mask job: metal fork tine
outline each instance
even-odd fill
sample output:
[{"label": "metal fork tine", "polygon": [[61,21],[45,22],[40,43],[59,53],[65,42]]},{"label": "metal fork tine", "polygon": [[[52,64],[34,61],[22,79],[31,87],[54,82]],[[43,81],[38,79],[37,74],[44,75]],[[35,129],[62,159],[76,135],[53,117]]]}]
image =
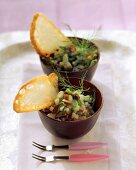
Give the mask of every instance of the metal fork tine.
[{"label": "metal fork tine", "polygon": [[45,159],[45,157],[37,155],[38,154],[32,154],[32,155],[40,158]]},{"label": "metal fork tine", "polygon": [[37,145],[41,147],[45,147],[44,148],[47,146],[44,146],[38,143],[33,141],[33,144]]},{"label": "metal fork tine", "polygon": [[33,141],[32,145],[36,147],[45,151],[46,150],[46,146],[41,145]]},{"label": "metal fork tine", "polygon": [[46,160],[46,158],[35,154],[32,154],[32,157],[38,160],[45,162]]},{"label": "metal fork tine", "polygon": [[33,144],[33,146],[34,146],[45,151],[46,149],[37,145]]}]

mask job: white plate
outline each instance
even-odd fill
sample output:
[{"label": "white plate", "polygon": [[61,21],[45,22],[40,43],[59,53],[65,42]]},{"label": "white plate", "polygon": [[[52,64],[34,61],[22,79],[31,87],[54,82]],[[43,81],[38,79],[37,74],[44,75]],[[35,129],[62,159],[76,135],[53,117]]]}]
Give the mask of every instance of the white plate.
[{"label": "white plate", "polygon": [[[135,123],[136,117],[135,115],[136,105],[135,106],[136,101],[133,95],[136,91],[136,76],[135,78],[136,67],[135,69],[136,62],[135,58],[136,54],[136,34],[130,32],[114,31],[110,32],[106,31],[103,31],[98,33],[97,39],[98,38],[100,39],[95,42],[100,46],[101,52],[101,58],[100,63],[105,63],[105,62],[109,64],[113,72],[114,90],[116,99],[115,103],[117,108],[117,115],[121,120],[121,136],[120,141],[121,145],[121,149],[123,156],[122,161],[124,169],[126,168],[135,167],[136,163],[134,159],[135,155],[136,145],[131,145],[135,142],[133,137],[136,137],[136,127]],[[0,157],[1,155],[0,169],[9,170],[16,169],[17,157],[17,139],[18,115],[14,113],[12,109],[12,105],[13,99],[16,93],[22,82],[23,67],[25,63],[31,62],[32,64],[40,62],[36,54],[32,49],[29,42],[29,36],[28,32],[15,32],[13,33],[6,33],[0,35],[0,96],[0,140]],[[87,37],[88,37],[89,31],[80,31],[76,33]]]},{"label": "white plate", "polygon": [[[78,153],[89,153],[110,154],[110,159],[105,161],[101,161],[93,163],[70,163],[62,161],[55,163],[46,163],[38,165],[38,169],[43,170],[50,169],[54,170],[57,169],[61,169],[68,170],[73,169],[84,170],[82,169],[91,170],[99,170],[99,167],[101,167],[101,170],[120,170],[120,150],[118,137],[119,135],[118,126],[119,128],[119,123],[117,117],[115,113],[114,100],[112,85],[112,76],[110,68],[108,65],[99,65],[97,72],[94,77],[95,77],[93,81],[101,91],[103,94],[104,100],[104,104],[99,118],[96,124],[92,130],[88,134],[83,137],[76,140],[65,140],[54,136],[49,133],[43,126],[38,116],[37,112],[29,113],[21,115],[19,132],[20,136],[19,141],[19,153],[18,166],[18,170],[25,170],[23,169],[29,170],[30,168],[37,169],[36,161],[32,157],[32,153],[37,153],[38,151],[32,145],[32,141],[37,141],[45,145],[52,144],[57,144],[55,145],[63,144],[67,144],[75,142],[84,141],[102,141],[108,143],[108,147],[98,149],[91,151],[81,151]],[[37,75],[41,74],[41,69],[36,65],[24,64],[24,81],[25,81]],[[73,152],[62,150],[56,150],[58,151],[47,153],[46,151],[43,155],[53,155],[51,154],[60,155],[68,155],[73,153]]]}]

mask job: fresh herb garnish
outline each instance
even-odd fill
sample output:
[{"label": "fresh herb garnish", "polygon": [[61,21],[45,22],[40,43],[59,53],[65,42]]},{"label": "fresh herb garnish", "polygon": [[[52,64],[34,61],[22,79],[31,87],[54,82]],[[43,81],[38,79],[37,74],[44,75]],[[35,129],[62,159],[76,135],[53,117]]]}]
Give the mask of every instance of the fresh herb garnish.
[{"label": "fresh herb garnish", "polygon": [[59,84],[62,88],[63,89],[69,91],[69,94],[71,90],[71,92],[78,91],[79,93],[79,90],[81,94],[82,93],[85,91],[88,91],[89,89],[90,88],[86,89],[84,87],[84,82],[87,72],[84,74],[82,76],[79,83],[79,86],[73,85],[70,83],[68,76],[65,78],[61,76],[59,72],[55,69],[54,71],[58,76],[59,80]]},{"label": "fresh herb garnish", "polygon": [[53,66],[54,67],[59,71],[69,71],[67,72],[73,71],[77,71],[85,69],[96,64],[98,60],[98,48],[91,42],[89,40],[77,38],[78,37],[71,37],[70,39],[73,43],[73,45],[69,46],[60,46],[58,51],[55,52],[53,56],[47,57],[49,58],[45,57],[43,58],[43,62],[47,65]]}]

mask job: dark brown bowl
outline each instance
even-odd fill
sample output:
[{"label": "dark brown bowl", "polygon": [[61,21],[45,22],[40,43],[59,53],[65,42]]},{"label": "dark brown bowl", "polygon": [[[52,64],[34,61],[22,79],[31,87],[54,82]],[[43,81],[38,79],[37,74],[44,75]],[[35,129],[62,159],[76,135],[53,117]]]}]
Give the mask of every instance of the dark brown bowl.
[{"label": "dark brown bowl", "polygon": [[[84,120],[70,121],[61,121],[55,120],[51,118],[48,117],[43,111],[39,111],[39,115],[42,122],[45,128],[51,133],[56,136],[58,136],[64,138],[71,139],[80,137],[84,135],[90,131],[92,129],[96,122],[99,116],[101,108],[102,108],[103,100],[101,92],[100,92],[96,86],[85,80],[84,81],[84,87],[86,88],[90,88],[94,90],[95,90],[96,96],[96,101],[94,107],[94,109],[95,113],[91,116],[88,118]],[[76,78],[69,78],[70,83],[73,85],[79,86],[80,79]],[[86,91],[86,95],[90,93]]]},{"label": "dark brown bowl", "polygon": [[[58,72],[62,75],[60,76],[67,77],[74,77],[81,78],[82,75],[85,75],[85,79],[89,81],[91,80],[95,72],[98,65],[99,59],[100,59],[100,55],[98,47],[92,42],[90,40],[90,46],[92,46],[92,45],[98,49],[98,60],[96,64],[85,69],[84,69],[77,71],[70,71],[72,72],[68,71],[60,71]],[[53,72],[53,70],[51,66],[47,66],[41,56],[39,57],[40,59],[41,65],[44,73],[47,74],[49,74]],[[77,38],[80,40],[82,40],[82,38]],[[87,39],[86,41],[88,41]]]}]

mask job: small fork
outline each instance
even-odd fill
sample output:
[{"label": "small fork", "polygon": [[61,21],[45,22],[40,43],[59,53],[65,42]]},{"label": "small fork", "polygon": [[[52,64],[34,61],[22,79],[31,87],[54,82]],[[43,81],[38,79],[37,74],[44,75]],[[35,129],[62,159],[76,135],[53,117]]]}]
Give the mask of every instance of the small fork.
[{"label": "small fork", "polygon": [[55,149],[62,149],[77,150],[84,150],[91,149],[89,150],[95,149],[100,147],[108,145],[106,144],[108,143],[96,142],[82,142],[74,144],[66,145],[49,145],[45,146],[37,143],[33,141],[32,144],[34,146],[42,150],[47,151],[51,151]]},{"label": "small fork", "polygon": [[45,157],[34,154],[32,154],[32,157],[40,161],[45,162],[53,162],[57,160],[67,160],[71,162],[91,162],[101,160],[108,159],[109,157],[108,155],[104,155],[92,154],[73,154],[69,156],[49,156]]}]

